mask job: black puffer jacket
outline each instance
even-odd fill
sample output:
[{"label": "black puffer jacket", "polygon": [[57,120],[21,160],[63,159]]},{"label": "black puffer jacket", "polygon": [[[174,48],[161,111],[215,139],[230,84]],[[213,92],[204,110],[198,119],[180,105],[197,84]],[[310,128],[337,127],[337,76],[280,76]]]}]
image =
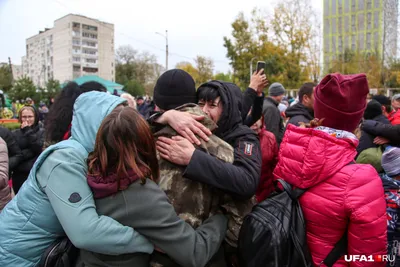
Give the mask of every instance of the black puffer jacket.
[{"label": "black puffer jacket", "polygon": [[14,192],[17,193],[22,185],[26,180],[33,165],[39,155],[41,154],[44,142],[44,130],[39,126],[38,121],[39,116],[38,112],[35,108],[35,122],[32,126],[28,126],[24,128],[13,131],[14,137],[18,145],[22,152],[23,159],[17,166],[14,170],[12,176]]},{"label": "black puffer jacket", "polygon": [[301,103],[298,103],[288,108],[285,113],[286,117],[290,118],[288,122],[288,124],[292,124],[296,126],[300,126],[300,122],[308,123],[315,118],[312,110],[308,108]]},{"label": "black puffer jacket", "polygon": [[0,127],[0,137],[6,142],[8,151],[9,163],[9,172],[11,173],[19,164],[23,159],[23,156],[20,148],[11,131],[6,128],[2,127]]},{"label": "black puffer jacket", "polygon": [[234,160],[233,164],[223,162],[197,149],[194,153],[189,164],[186,168],[183,177],[208,184],[219,189],[232,193],[242,198],[249,198],[253,196],[257,189],[260,177],[261,169],[261,153],[259,141],[256,133],[242,123],[241,108],[243,104],[243,97],[239,97],[241,94],[239,87],[232,83],[217,81],[210,81],[201,86],[210,86],[215,88],[219,91],[223,105],[223,111],[217,124],[218,126],[214,134],[230,144],[234,149]]},{"label": "black puffer jacket", "polygon": [[366,120],[362,125],[362,130],[374,136],[380,136],[385,138],[389,140],[389,141],[392,146],[400,146],[400,125],[396,125],[386,124],[376,121],[370,120]]}]

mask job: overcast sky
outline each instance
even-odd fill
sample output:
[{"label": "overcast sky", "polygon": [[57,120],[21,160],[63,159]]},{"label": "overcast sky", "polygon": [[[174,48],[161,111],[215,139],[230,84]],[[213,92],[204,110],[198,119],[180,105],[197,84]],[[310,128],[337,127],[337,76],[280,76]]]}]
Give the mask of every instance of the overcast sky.
[{"label": "overcast sky", "polygon": [[[164,32],[168,28],[170,53],[169,62],[169,68],[173,68],[179,61],[191,61],[197,55],[211,57],[215,64],[215,71],[227,71],[229,67],[229,61],[226,57],[226,50],[223,46],[223,37],[231,35],[231,24],[241,10],[248,15],[254,7],[272,10],[274,5],[278,0],[191,0],[0,0],[0,62],[6,62],[10,56],[14,64],[21,64],[21,58],[25,53],[25,40],[46,27],[51,28],[55,20],[69,13],[79,14],[115,24],[115,39],[116,47],[128,44],[140,51],[147,51],[156,55],[159,63],[165,66],[165,39],[154,32]],[[320,15],[322,11],[322,0],[310,0]]]}]

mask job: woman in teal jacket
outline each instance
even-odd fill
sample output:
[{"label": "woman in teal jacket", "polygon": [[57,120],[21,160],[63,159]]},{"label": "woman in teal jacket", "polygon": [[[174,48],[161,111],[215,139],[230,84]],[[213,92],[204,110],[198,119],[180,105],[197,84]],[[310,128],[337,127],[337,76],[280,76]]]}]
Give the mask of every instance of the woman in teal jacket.
[{"label": "woman in teal jacket", "polygon": [[98,92],[91,92],[81,95],[75,102],[70,139],[49,147],[40,155],[33,167],[27,180],[21,188],[18,194],[4,209],[0,215],[0,266],[27,267],[36,266],[45,250],[59,237],[67,235],[76,247],[100,253],[114,255],[138,252],[149,253],[153,252],[153,245],[131,228],[127,227],[108,217],[97,215],[94,199],[86,180],[87,168],[86,159],[89,153],[93,151],[97,131],[104,118],[118,105],[124,103],[125,99]]}]

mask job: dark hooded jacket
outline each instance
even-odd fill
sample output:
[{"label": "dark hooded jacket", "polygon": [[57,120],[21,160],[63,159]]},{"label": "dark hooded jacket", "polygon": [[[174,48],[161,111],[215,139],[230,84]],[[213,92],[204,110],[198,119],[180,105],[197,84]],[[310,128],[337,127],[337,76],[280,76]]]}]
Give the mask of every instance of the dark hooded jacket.
[{"label": "dark hooded jacket", "polygon": [[233,164],[220,161],[198,149],[195,150],[189,164],[186,168],[183,175],[186,178],[208,184],[216,188],[232,193],[238,197],[249,198],[255,194],[259,183],[261,171],[261,153],[260,144],[256,133],[242,123],[241,109],[243,98],[239,97],[240,89],[235,84],[231,83],[216,81],[210,81],[201,86],[210,86],[218,89],[223,105],[223,111],[217,124],[218,128],[213,133],[222,139],[234,148],[234,160]]},{"label": "dark hooded jacket", "polygon": [[301,103],[298,103],[288,108],[285,113],[286,117],[289,118],[288,124],[293,124],[296,126],[300,126],[300,122],[308,123],[312,120],[314,119],[314,115],[313,111],[305,106]]},{"label": "dark hooded jacket", "polygon": [[21,161],[23,160],[23,156],[21,150],[12,133],[9,129],[2,127],[0,127],[0,137],[6,142],[8,151],[9,163],[9,172],[11,173],[14,169],[14,168],[18,166]]},{"label": "dark hooded jacket", "polygon": [[380,136],[385,138],[389,140],[391,146],[400,146],[400,125],[397,125],[385,124],[381,122],[372,120],[367,120],[363,122],[362,127],[361,129],[367,133],[368,133],[374,136]]},{"label": "dark hooded jacket", "polygon": [[20,129],[18,129],[12,132],[17,143],[22,152],[23,160],[14,168],[12,176],[14,192],[17,193],[22,185],[26,180],[33,165],[37,158],[41,153],[43,148],[44,140],[44,130],[39,125],[39,114],[36,108],[32,107],[35,112],[35,121],[33,125]]},{"label": "dark hooded jacket", "polygon": [[275,136],[278,143],[278,146],[282,141],[285,129],[284,126],[283,119],[278,108],[279,103],[274,99],[270,97],[266,97],[264,100],[262,113],[264,117],[264,121],[267,131],[272,132]]},{"label": "dark hooded jacket", "polygon": [[[361,136],[359,141],[359,145],[357,147],[357,157],[363,151],[369,148],[372,148],[380,146],[375,144],[374,145],[374,140],[377,136],[370,133],[364,130],[361,131]],[[382,114],[373,118],[372,121],[379,122],[383,124],[385,124],[390,125],[390,121],[383,115]]]}]

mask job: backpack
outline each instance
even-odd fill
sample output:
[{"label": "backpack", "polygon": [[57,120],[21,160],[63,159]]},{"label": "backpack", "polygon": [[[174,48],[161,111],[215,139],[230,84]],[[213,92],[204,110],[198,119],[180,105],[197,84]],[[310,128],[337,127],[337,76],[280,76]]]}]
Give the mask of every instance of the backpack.
[{"label": "backpack", "polygon": [[[239,262],[241,267],[254,267],[259,266],[268,267],[270,266],[279,267],[283,266],[288,267],[309,267],[313,266],[312,258],[307,244],[305,222],[301,208],[298,199],[306,190],[300,189],[292,189],[291,185],[279,178],[278,181],[283,187],[283,192],[274,192],[266,199],[255,206],[250,214],[246,215],[240,231],[238,245],[238,252]],[[341,256],[346,254],[347,248],[347,230],[342,237],[322,263],[326,266],[331,267]]]},{"label": "backpack", "polygon": [[39,263],[38,267],[71,267],[75,266],[76,261],[79,255],[79,249],[75,247],[67,237],[61,237],[55,241],[47,248],[42,257]]}]

